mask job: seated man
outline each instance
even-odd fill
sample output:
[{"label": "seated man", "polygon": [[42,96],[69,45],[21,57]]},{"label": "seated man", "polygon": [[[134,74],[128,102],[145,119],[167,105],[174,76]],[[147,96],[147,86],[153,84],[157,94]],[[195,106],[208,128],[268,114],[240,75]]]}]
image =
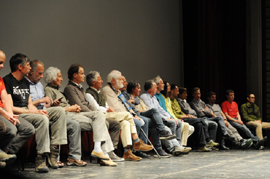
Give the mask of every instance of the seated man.
[{"label": "seated man", "polygon": [[259,139],[263,139],[262,129],[270,129],[270,123],[268,122],[262,122],[262,117],[261,119],[260,111],[259,107],[255,104],[255,95],[251,93],[247,95],[247,103],[241,105],[241,109],[243,118],[246,122],[247,127],[248,126],[251,126],[256,128],[256,135]]},{"label": "seated man", "polygon": [[[93,131],[94,145],[94,149],[90,156],[97,157],[103,159],[101,164],[111,166],[115,166],[116,164],[110,161],[108,156],[106,156],[106,152],[111,152],[113,149],[113,145],[106,126],[106,122],[105,117],[102,113],[94,111],[82,112],[80,106],[76,104],[70,106],[67,101],[66,97],[64,95],[59,89],[63,80],[61,72],[58,68],[53,67],[49,67],[44,74],[44,79],[47,84],[45,88],[45,92],[46,96],[55,101],[59,99],[59,102],[53,103],[55,106],[59,106],[64,108],[66,116],[71,118],[79,123],[82,131]],[[103,142],[105,143],[102,146],[101,143]]]},{"label": "seated man", "polygon": [[241,135],[248,138],[252,138],[254,147],[257,149],[260,149],[262,145],[263,147],[265,142],[266,138],[261,140],[256,136],[254,136],[251,132],[245,125],[241,119],[241,116],[240,116],[237,103],[234,100],[234,91],[232,90],[227,90],[226,93],[227,101],[224,101],[221,106],[222,108],[222,110],[225,115],[227,119],[233,127],[235,127]]},{"label": "seated man", "polygon": [[[44,69],[44,65],[41,61],[37,60],[32,60],[30,63],[31,69],[26,78],[29,82],[30,86],[30,94],[34,105],[39,109],[47,109],[48,113],[57,113],[58,109],[62,107],[57,107],[51,108],[52,101],[49,97],[45,97],[45,94],[43,86],[40,81],[43,77]],[[70,166],[85,166],[88,164],[87,163],[81,160],[81,130],[78,122],[73,120],[69,117],[66,117],[67,131],[69,142],[69,155],[67,159],[67,165]],[[57,161],[58,167],[63,167],[64,165],[63,163],[58,160],[60,159],[56,159]],[[54,102],[57,103],[58,101]],[[49,111],[54,111],[52,112]]]},{"label": "seated man", "polygon": [[[187,102],[186,100],[188,95],[187,94],[187,89],[183,87],[179,87],[179,94],[177,100],[182,111],[186,114],[190,116],[195,118],[197,117],[197,114],[195,110],[191,108],[191,106]],[[204,119],[204,125],[205,123],[208,127],[205,129],[207,130],[205,134],[206,134],[206,143],[207,141],[206,147],[212,148],[219,145],[218,143],[213,142],[212,138],[213,139],[215,139],[217,128],[217,124],[215,123],[210,123],[215,125],[211,126],[207,125],[206,121]],[[196,118],[198,119],[203,119],[201,118]]]},{"label": "seated man", "polygon": [[[133,111],[123,100],[123,98],[121,98],[121,93],[119,89],[123,86],[123,84],[121,72],[114,70],[113,71],[109,73],[107,77],[107,81],[108,85],[106,85],[103,89],[102,87],[101,93],[105,98],[105,99],[109,106],[113,107],[114,111],[119,112],[129,112],[133,116],[133,120],[139,120],[141,126],[143,126],[144,125],[142,121]],[[131,135],[134,143],[133,146],[133,150],[138,151],[149,151],[153,149],[153,147],[144,143],[138,136],[138,132],[142,132],[141,131],[137,131],[136,128],[134,121],[130,121],[131,129]],[[128,148],[133,144],[129,144],[125,149],[124,147],[124,156],[123,156],[125,160],[132,160],[133,156],[132,151]],[[148,125],[147,123],[147,127],[148,129]],[[133,141],[129,141],[129,143],[131,142]],[[138,148],[142,148],[141,150]]]},{"label": "seated man", "polygon": [[[16,158],[16,154],[24,144],[35,132],[34,126],[24,119],[13,114],[12,106],[12,102],[9,97],[7,93],[3,79],[0,76],[0,141],[0,168],[2,168],[12,163]],[[5,64],[6,57],[3,51],[0,50],[0,71],[4,66],[4,62]],[[1,150],[2,148],[4,151]]]},{"label": "seated man", "polygon": [[222,117],[227,128],[227,131],[230,137],[234,138],[233,143],[235,143],[237,147],[238,146],[245,149],[251,147],[253,143],[253,140],[251,139],[243,139],[235,128],[227,121],[226,117],[222,111],[220,106],[217,104],[215,104],[216,100],[216,93],[212,92],[210,92],[207,94],[208,104],[206,104],[213,112],[216,116],[218,116]]},{"label": "seated man", "polygon": [[[228,135],[224,121],[221,117],[216,117],[213,113],[206,105],[201,99],[201,95],[200,88],[196,87],[192,89],[192,92],[193,98],[189,103],[192,108],[196,111],[198,117],[201,118],[205,119],[206,124],[208,125],[208,129],[210,137],[214,142],[216,139],[217,128],[218,126],[222,129],[221,130],[222,137],[229,137]],[[212,129],[212,130],[209,129],[213,128]]]},{"label": "seated man", "polygon": [[164,110],[167,114],[169,114],[172,119],[174,119],[174,120],[176,124],[176,135],[177,139],[181,144],[181,139],[184,139],[184,142],[185,144],[189,135],[190,132],[191,134],[194,130],[193,126],[190,130],[189,125],[190,124],[180,121],[182,120],[179,120],[170,114],[171,113],[167,111],[166,101],[165,100],[165,96],[160,92],[164,90],[164,86],[165,86],[163,81],[160,77],[159,75],[152,80],[156,83],[157,87],[156,93],[155,96],[157,99],[159,103],[159,104]]},{"label": "seated man", "polygon": [[[128,112],[114,112],[113,107],[109,107],[108,103],[106,101],[104,96],[100,92],[100,90],[102,86],[103,81],[101,78],[100,74],[96,71],[90,71],[88,75],[86,76],[87,80],[87,84],[90,86],[86,90],[86,95],[90,101],[94,99],[96,106],[99,110],[104,112],[106,117],[112,116],[115,120],[119,120],[121,125],[121,137],[124,148],[129,145],[132,145],[130,129],[130,121],[133,123],[133,116]],[[134,154],[139,156],[140,156],[139,151]],[[122,114],[128,114],[128,117],[126,117]],[[117,115],[114,118],[113,115]],[[126,126],[127,121],[129,124],[127,125]],[[143,155],[142,152],[141,155]],[[128,143],[126,142],[129,141]]]},{"label": "seated man", "polygon": [[[11,57],[10,61],[11,73],[7,75],[3,78],[6,85],[6,90],[13,102],[13,112],[26,120],[31,123],[35,127],[36,131],[35,135],[37,146],[36,168],[36,172],[48,172],[49,170],[46,164],[46,156],[45,154],[50,152],[54,155],[50,155],[49,160],[52,167],[57,167],[56,155],[57,156],[59,152],[59,145],[67,144],[66,123],[64,112],[64,110],[59,110],[59,113],[54,114],[50,113],[45,110],[39,110],[33,105],[30,93],[29,82],[24,78],[30,71],[30,59],[26,56],[22,54],[18,53]],[[50,139],[49,124],[50,120],[52,122],[51,127],[51,141]]]},{"label": "seated man", "polygon": [[196,118],[195,116],[189,114],[185,114],[181,109],[177,100],[175,99],[178,97],[179,93],[179,87],[173,84],[171,86],[170,98],[172,111],[177,118],[181,119],[186,122],[195,127],[195,133],[196,137],[195,138],[198,143],[198,151],[208,151],[212,150],[208,148],[206,146],[206,141],[209,136],[207,128],[207,126],[204,121],[204,120],[200,118]]},{"label": "seated man", "polygon": [[161,95],[164,98],[161,100],[159,100],[159,103],[163,102],[161,101],[165,102],[166,108],[169,114],[175,119],[177,119],[181,121],[183,125],[182,126],[182,136],[181,141],[182,145],[186,146],[187,144],[187,140],[190,135],[194,132],[194,127],[188,123],[183,121],[182,119],[176,117],[174,114],[172,109],[170,97],[169,98],[171,91],[171,87],[169,83],[170,82],[165,82],[164,85],[164,89],[160,91]]},{"label": "seated man", "polygon": [[[157,90],[157,86],[155,82],[153,80],[149,80],[145,82],[144,89],[146,92],[141,95],[140,97],[145,104],[146,104],[149,109],[153,109],[154,108],[158,110],[159,114],[162,118],[164,124],[169,127],[172,133],[172,134],[176,134],[176,124],[175,119],[171,118],[171,117],[160,105],[157,99],[154,95],[155,95]],[[178,155],[182,153],[186,153],[190,151],[192,149],[185,147],[184,148],[181,144],[181,141],[176,140],[176,139],[171,139],[173,140],[168,140],[163,142],[165,146],[168,151],[169,152],[177,156]],[[176,136],[179,136],[179,133],[180,133],[180,137],[181,135],[181,128],[180,128],[179,132]],[[177,138],[181,140],[181,137],[180,138]]]}]

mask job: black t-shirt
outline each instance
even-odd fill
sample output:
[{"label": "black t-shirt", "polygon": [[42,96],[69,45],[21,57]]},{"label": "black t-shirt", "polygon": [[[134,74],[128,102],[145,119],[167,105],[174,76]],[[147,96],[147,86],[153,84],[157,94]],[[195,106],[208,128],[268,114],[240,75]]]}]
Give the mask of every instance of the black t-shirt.
[{"label": "black t-shirt", "polygon": [[30,95],[29,82],[24,78],[20,81],[13,77],[14,76],[10,73],[3,78],[6,88],[7,93],[10,94],[11,94],[13,101],[13,105],[16,107],[27,107],[28,103],[29,95]]}]

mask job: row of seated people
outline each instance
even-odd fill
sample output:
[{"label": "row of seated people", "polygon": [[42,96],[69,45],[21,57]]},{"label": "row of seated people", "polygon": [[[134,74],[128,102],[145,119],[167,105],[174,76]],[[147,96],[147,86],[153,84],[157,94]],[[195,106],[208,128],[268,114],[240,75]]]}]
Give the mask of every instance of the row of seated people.
[{"label": "row of seated people", "polygon": [[[116,161],[120,162],[124,160],[138,161],[142,158],[133,154],[132,150],[143,157],[149,157],[144,152],[152,150],[153,146],[147,144],[148,128],[155,128],[157,135],[153,135],[155,139],[160,146],[160,139],[167,141],[167,146],[174,155],[179,155],[183,153],[187,153],[192,149],[181,145],[182,132],[182,128],[176,128],[176,124],[173,120],[170,125],[171,129],[178,132],[180,138],[176,140],[176,135],[172,134],[170,129],[157,131],[155,122],[159,120],[160,128],[165,128],[161,118],[154,109],[146,113],[150,118],[137,114],[124,104],[124,98],[118,98],[114,90],[123,86],[122,82],[119,83],[116,77],[122,78],[121,74],[114,70],[108,75],[110,87],[109,93],[113,96],[112,100],[116,99],[123,111],[110,107],[103,111],[98,110],[92,101],[88,101],[81,84],[84,80],[85,76],[83,67],[79,65],[71,65],[68,71],[69,82],[63,93],[58,90],[63,80],[60,70],[54,67],[48,68],[45,73],[45,81],[47,84],[45,88],[40,82],[44,72],[44,64],[38,60],[31,61],[26,55],[18,53],[11,57],[10,62],[11,73],[0,79],[1,83],[1,102],[1,114],[0,119],[5,125],[6,131],[1,137],[1,141],[0,148],[5,151],[1,152],[5,157],[1,162],[5,162],[15,156],[9,154],[16,154],[25,142],[35,133],[35,138],[37,154],[35,165],[36,172],[48,172],[49,170],[46,164],[46,159],[50,167],[56,169],[64,165],[58,160],[59,154],[59,145],[65,145],[69,140],[69,155],[67,159],[67,165],[84,166],[88,163],[81,160],[81,131],[93,131],[94,147],[90,157],[100,159],[100,164],[108,166],[117,166]],[[120,130],[124,151],[123,158],[118,156],[113,152],[118,146]],[[6,57],[4,52],[0,51],[1,69],[3,68]],[[185,141],[189,132],[189,126],[187,126]],[[161,148],[160,153],[164,152]]]},{"label": "row of seated people", "polygon": [[[59,159],[59,146],[67,144],[67,137],[69,142],[69,152],[66,165],[85,166],[86,162],[81,160],[81,131],[93,131],[94,147],[90,157],[100,159],[100,165],[117,166],[116,162],[120,162],[124,160],[138,161],[145,157],[150,157],[145,152],[152,150],[153,146],[148,145],[148,129],[151,135],[154,146],[159,156],[166,157],[188,154],[191,148],[186,146],[188,137],[194,133],[198,151],[209,152],[219,146],[224,149],[228,149],[223,143],[219,144],[215,142],[218,125],[221,129],[222,137],[221,143],[225,139],[235,140],[242,148],[249,148],[252,144],[257,148],[263,146],[266,138],[259,138],[249,133],[248,139],[243,139],[233,127],[223,119],[228,119],[232,125],[237,122],[230,109],[222,115],[221,109],[219,115],[214,113],[219,112],[209,107],[202,107],[206,104],[200,100],[200,90],[195,88],[193,93],[195,101],[190,103],[191,107],[186,103],[185,98],[181,99],[181,91],[178,99],[179,88],[175,85],[164,84],[161,78],[157,77],[153,80],[149,80],[144,84],[145,93],[139,96],[141,90],[138,82],[127,83],[121,72],[114,70],[107,76],[107,85],[102,88],[102,80],[98,72],[90,71],[85,80],[89,86],[85,92],[81,84],[85,79],[84,68],[77,64],[71,65],[68,71],[69,81],[62,94],[59,88],[63,80],[60,69],[51,66],[44,72],[44,64],[38,60],[31,60],[23,54],[15,54],[10,60],[11,73],[5,76],[1,82],[1,113],[0,120],[4,123],[8,132],[2,133],[0,148],[4,150],[0,154],[4,155],[3,163],[13,160],[14,156],[28,139],[35,133],[35,139],[37,144],[36,172],[49,172],[46,162],[46,158],[51,167],[56,169],[64,165]],[[124,149],[123,158],[117,156],[114,152],[117,148],[120,134]],[[6,58],[4,53],[0,50],[0,62],[2,69]],[[44,80],[47,84],[45,89],[40,81],[44,74]],[[180,104],[184,102],[184,107]],[[49,131],[49,122],[51,123]]]}]

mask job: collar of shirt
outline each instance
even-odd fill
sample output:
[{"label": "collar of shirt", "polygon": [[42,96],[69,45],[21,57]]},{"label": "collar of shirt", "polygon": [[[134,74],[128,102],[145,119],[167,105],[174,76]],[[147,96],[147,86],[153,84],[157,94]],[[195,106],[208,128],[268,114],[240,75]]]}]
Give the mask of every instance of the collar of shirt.
[{"label": "collar of shirt", "polygon": [[51,84],[47,84],[47,86],[48,86],[55,89],[59,90],[59,86],[56,86]]},{"label": "collar of shirt", "polygon": [[83,89],[83,86],[81,84],[77,84],[77,83],[73,81],[69,81],[78,87],[79,89]]},{"label": "collar of shirt", "polygon": [[187,103],[186,99],[183,99],[179,98],[180,101],[186,103]]},{"label": "collar of shirt", "polygon": [[24,78],[27,80],[28,80],[28,81],[31,85],[35,85],[36,84],[31,81],[30,80],[29,78],[25,76]]},{"label": "collar of shirt", "polygon": [[95,89],[97,88],[91,87],[90,88],[98,92],[99,94],[100,92],[100,90]]},{"label": "collar of shirt", "polygon": [[111,83],[108,83],[108,84],[113,91],[114,91],[117,96],[118,96],[122,93],[121,92],[119,89],[118,91],[112,87]]}]

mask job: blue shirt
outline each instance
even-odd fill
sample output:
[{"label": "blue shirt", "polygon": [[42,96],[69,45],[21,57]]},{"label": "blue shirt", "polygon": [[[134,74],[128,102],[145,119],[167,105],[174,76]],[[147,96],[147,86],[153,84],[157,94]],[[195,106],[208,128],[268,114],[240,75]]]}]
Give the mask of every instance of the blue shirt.
[{"label": "blue shirt", "polygon": [[[161,93],[156,93],[154,96],[156,97],[161,107],[169,114],[170,114],[167,110],[165,99]],[[171,114],[170,117],[172,117]]]},{"label": "blue shirt", "polygon": [[140,97],[148,107],[149,109],[156,108],[158,111],[160,115],[163,119],[166,119],[171,117],[169,113],[164,110],[160,105],[159,101],[157,100],[156,96],[151,96],[149,93],[145,92],[147,93],[143,93]]},{"label": "blue shirt", "polygon": [[[44,88],[41,82],[36,83],[36,84],[30,81],[29,79],[25,77],[29,82],[30,86],[30,93],[32,101],[37,101],[35,100],[42,99],[45,95]],[[36,106],[38,110],[39,109],[45,109],[44,105],[45,104],[41,103]]]}]

